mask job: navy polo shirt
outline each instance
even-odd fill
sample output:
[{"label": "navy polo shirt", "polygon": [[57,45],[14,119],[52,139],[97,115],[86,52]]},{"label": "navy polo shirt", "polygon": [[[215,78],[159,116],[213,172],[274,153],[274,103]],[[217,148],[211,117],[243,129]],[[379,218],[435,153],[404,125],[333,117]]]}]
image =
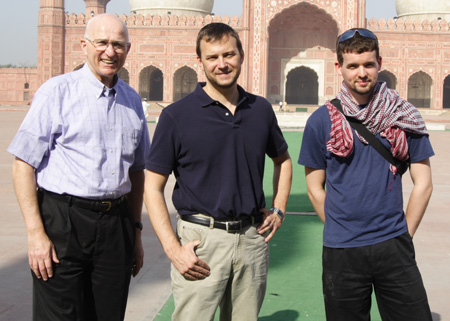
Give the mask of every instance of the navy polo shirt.
[{"label": "navy polo shirt", "polygon": [[168,175],[173,172],[177,181],[173,193],[173,203],[180,215],[203,213],[219,219],[234,219],[241,216],[257,214],[265,205],[264,193],[262,185],[265,161],[265,154],[272,158],[280,156],[287,151],[288,146],[284,139],[271,105],[266,99],[246,92],[238,85],[240,98],[234,115],[223,105],[209,97],[203,89],[204,83],[199,83],[193,93],[165,108],[161,114],[153,139],[150,154],[146,162],[146,169],[159,173]]}]

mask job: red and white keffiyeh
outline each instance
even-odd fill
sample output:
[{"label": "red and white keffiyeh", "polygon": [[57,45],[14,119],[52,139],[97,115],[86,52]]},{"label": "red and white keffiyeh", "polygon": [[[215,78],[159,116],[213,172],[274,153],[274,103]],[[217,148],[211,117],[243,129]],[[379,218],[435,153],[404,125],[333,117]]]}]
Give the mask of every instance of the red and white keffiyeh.
[{"label": "red and white keffiyeh", "polygon": [[[353,99],[346,84],[343,82],[341,86],[341,92],[335,97],[340,100],[344,114],[357,119],[375,135],[379,134],[390,142],[392,155],[400,160],[405,161],[409,158],[408,151],[408,146],[405,131],[424,135],[428,134],[425,123],[418,110],[411,104],[400,97],[396,91],[388,88],[385,82],[380,82],[376,84],[372,97],[368,104],[365,108],[360,108]],[[332,124],[330,134],[330,139],[326,144],[328,151],[338,156],[345,157],[351,154],[353,149],[353,133],[350,125],[343,114],[337,110],[335,106],[328,100],[325,104],[328,110]],[[358,137],[364,144],[368,144],[366,140],[358,133]],[[391,164],[390,169],[395,174],[398,170]]]}]

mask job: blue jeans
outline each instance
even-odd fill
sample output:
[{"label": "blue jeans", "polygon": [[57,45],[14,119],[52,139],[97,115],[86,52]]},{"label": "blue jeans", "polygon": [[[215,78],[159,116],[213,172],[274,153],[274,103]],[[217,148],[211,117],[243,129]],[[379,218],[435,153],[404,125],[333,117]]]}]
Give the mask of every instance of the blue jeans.
[{"label": "blue jeans", "polygon": [[380,314],[383,321],[433,321],[422,279],[415,260],[415,252],[410,234],[406,233],[395,238],[375,245],[353,248],[323,248],[323,290],[325,302],[326,316],[328,321],[370,321],[370,314],[372,289],[374,289]]}]

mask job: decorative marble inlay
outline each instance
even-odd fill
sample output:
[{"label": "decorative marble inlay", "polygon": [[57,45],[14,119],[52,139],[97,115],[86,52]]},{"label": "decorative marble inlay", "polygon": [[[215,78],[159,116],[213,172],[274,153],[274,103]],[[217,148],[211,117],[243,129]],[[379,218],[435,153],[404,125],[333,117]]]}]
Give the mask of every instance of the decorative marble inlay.
[{"label": "decorative marble inlay", "polygon": [[260,78],[261,62],[261,53],[263,49],[261,46],[261,38],[262,34],[261,29],[261,0],[256,0],[254,4],[255,6],[254,17],[254,36],[253,49],[254,47],[253,56],[253,84],[252,90],[254,94],[260,94],[260,86],[259,82]]}]

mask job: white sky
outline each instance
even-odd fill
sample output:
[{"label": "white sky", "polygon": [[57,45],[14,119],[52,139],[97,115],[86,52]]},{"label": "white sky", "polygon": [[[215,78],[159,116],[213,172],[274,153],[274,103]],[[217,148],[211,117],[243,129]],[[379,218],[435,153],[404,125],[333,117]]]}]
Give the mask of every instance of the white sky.
[{"label": "white sky", "polygon": [[[37,26],[38,20],[39,0],[2,0],[0,15],[0,30],[2,30],[2,48],[0,52],[0,65],[11,64],[26,66],[31,66],[37,64]],[[382,17],[386,19],[396,16],[395,0],[366,0],[366,17],[370,18],[374,17],[378,19]],[[230,17],[234,15],[238,16],[242,16],[242,0],[215,0],[213,12],[220,16],[228,15]],[[131,11],[128,0],[110,0],[107,6],[107,12],[120,14],[124,13],[127,14]],[[82,0],[65,0],[66,12],[85,13],[85,2]]]}]

